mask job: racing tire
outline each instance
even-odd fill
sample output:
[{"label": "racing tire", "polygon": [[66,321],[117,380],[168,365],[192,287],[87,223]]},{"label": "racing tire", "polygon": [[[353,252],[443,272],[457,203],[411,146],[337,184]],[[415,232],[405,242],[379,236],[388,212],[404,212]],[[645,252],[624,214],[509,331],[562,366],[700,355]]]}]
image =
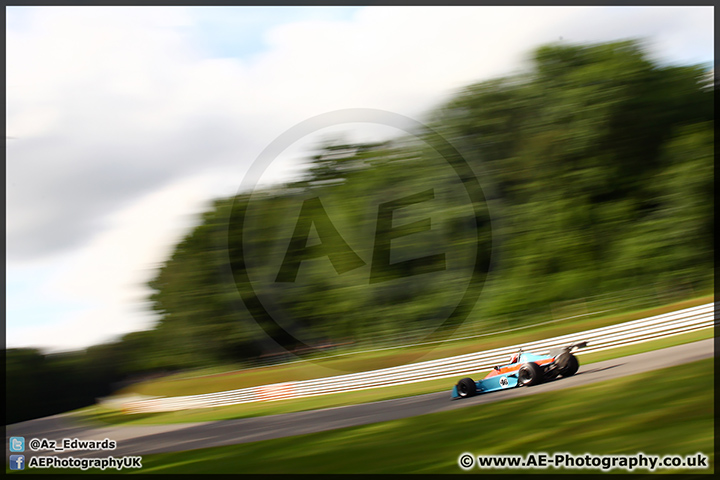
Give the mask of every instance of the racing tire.
[{"label": "racing tire", "polygon": [[462,398],[475,396],[477,392],[476,383],[470,378],[464,378],[458,382],[457,387],[458,395]]},{"label": "racing tire", "polygon": [[543,371],[537,364],[533,362],[529,362],[522,365],[518,372],[518,386],[532,386],[537,384],[542,383],[544,375]]},{"label": "racing tire", "polygon": [[563,377],[569,377],[573,375],[578,371],[579,367],[579,362],[573,354],[569,353],[562,353],[558,358],[559,371],[559,375]]}]

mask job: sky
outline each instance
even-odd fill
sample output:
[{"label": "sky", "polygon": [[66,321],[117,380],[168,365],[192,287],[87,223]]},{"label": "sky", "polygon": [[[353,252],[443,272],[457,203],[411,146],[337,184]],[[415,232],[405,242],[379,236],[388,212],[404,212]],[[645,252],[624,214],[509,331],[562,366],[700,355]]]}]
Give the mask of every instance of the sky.
[{"label": "sky", "polygon": [[[47,352],[71,350],[113,340],[128,332],[150,328],[158,318],[150,312],[146,283],[214,198],[235,194],[253,162],[273,140],[298,123],[317,115],[345,108],[376,108],[422,121],[424,114],[467,84],[518,72],[526,68],[530,51],[550,42],[584,43],[643,38],[652,57],[665,64],[713,64],[713,7],[6,7],[6,347],[35,347]],[[265,173],[264,183],[280,181],[292,174],[292,160],[311,145],[310,138]]]}]

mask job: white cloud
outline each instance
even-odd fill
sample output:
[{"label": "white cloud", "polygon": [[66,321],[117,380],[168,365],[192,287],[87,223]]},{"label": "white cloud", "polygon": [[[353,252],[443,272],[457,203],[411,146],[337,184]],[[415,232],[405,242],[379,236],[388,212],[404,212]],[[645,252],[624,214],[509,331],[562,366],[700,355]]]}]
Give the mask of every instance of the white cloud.
[{"label": "white cloud", "polygon": [[[15,137],[7,146],[7,190],[8,280],[41,263],[68,275],[56,286],[50,272],[38,288],[38,301],[58,306],[57,319],[67,313],[47,291],[93,305],[83,318],[94,319],[93,327],[73,315],[61,320],[53,334],[42,337],[20,318],[8,318],[8,343],[31,344],[45,338],[50,342],[78,345],[79,338],[94,342],[103,335],[138,328],[148,321],[135,310],[149,266],[161,261],[187,225],[187,214],[214,196],[232,194],[247,168],[267,144],[291,126],[314,115],[341,108],[380,108],[420,119],[428,109],[467,83],[517,71],[533,47],[562,38],[566,42],[601,41],[632,37],[650,37],[656,55],[670,61],[712,59],[713,37],[712,8],[468,7],[380,7],[360,9],[351,20],[302,21],[284,24],[266,32],[268,50],[247,58],[212,58],[192,36],[193,10],[184,8],[75,7],[30,9],[22,24],[7,23],[7,135]],[[87,334],[69,333],[82,323]],[[64,269],[70,257],[73,271]]]},{"label": "white cloud", "polygon": [[[170,254],[174,245],[196,224],[200,213],[207,207],[207,201],[218,188],[216,174],[206,174],[185,179],[138,199],[128,207],[108,216],[106,229],[94,237],[84,248],[61,256],[54,262],[57,266],[49,277],[34,287],[42,299],[52,301],[59,307],[57,312],[44,312],[55,317],[53,323],[39,318],[31,324],[16,322],[7,329],[12,343],[28,343],[50,349],[63,348],[77,348],[110,340],[120,334],[149,327],[157,317],[142,308],[147,304],[147,297],[151,290],[144,285],[155,275],[156,269]],[[37,272],[38,265],[10,267],[9,275],[28,269]]]}]

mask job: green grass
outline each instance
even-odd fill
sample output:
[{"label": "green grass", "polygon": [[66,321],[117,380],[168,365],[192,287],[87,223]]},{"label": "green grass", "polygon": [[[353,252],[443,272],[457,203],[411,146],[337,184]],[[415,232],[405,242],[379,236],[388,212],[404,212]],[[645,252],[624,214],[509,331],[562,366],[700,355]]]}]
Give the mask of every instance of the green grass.
[{"label": "green grass", "polygon": [[[341,393],[300,399],[268,402],[257,402],[223,407],[158,413],[136,414],[129,415],[97,405],[73,412],[77,419],[89,423],[126,425],[163,424],[210,421],[231,419],[317,409],[355,404],[450,390],[456,378],[446,378],[406,385],[365,390],[356,392]],[[714,329],[710,328],[702,330],[634,345],[599,352],[579,355],[580,364],[585,364],[692,342],[712,337]],[[481,378],[486,372],[468,372],[471,376]]]},{"label": "green grass", "polygon": [[[467,452],[477,455],[569,452],[576,455],[595,454],[691,455],[700,452],[709,457],[710,469],[691,471],[695,473],[714,473],[714,419],[713,358],[686,365],[678,378],[678,368],[669,368],[573,388],[499,402],[381,423],[245,444],[143,456],[143,473],[462,473],[456,463],[460,453]],[[523,471],[472,469],[472,473],[561,473],[554,469]],[[596,470],[566,470],[562,473],[601,473]],[[666,474],[678,471],[660,470]],[[648,473],[645,469],[633,473]]]},{"label": "green grass", "polygon": [[179,396],[224,391],[272,383],[298,381],[337,375],[355,371],[365,371],[483,351],[519,343],[525,343],[625,322],[708,303],[715,299],[711,294],[701,297],[657,308],[598,317],[586,317],[567,320],[556,323],[541,325],[516,331],[456,341],[451,341],[438,345],[426,345],[374,352],[362,353],[275,366],[239,370],[216,373],[220,367],[209,369],[213,374],[200,376],[195,372],[188,378],[189,372],[128,386],[117,394],[138,394],[156,396]]}]

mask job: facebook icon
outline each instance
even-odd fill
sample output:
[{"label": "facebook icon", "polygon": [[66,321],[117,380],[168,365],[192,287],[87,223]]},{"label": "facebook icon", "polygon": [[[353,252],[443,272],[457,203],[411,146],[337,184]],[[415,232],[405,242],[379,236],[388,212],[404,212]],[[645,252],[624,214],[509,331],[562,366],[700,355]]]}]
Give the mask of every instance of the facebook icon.
[{"label": "facebook icon", "polygon": [[24,470],[25,459],[24,455],[10,455],[10,470]]}]

